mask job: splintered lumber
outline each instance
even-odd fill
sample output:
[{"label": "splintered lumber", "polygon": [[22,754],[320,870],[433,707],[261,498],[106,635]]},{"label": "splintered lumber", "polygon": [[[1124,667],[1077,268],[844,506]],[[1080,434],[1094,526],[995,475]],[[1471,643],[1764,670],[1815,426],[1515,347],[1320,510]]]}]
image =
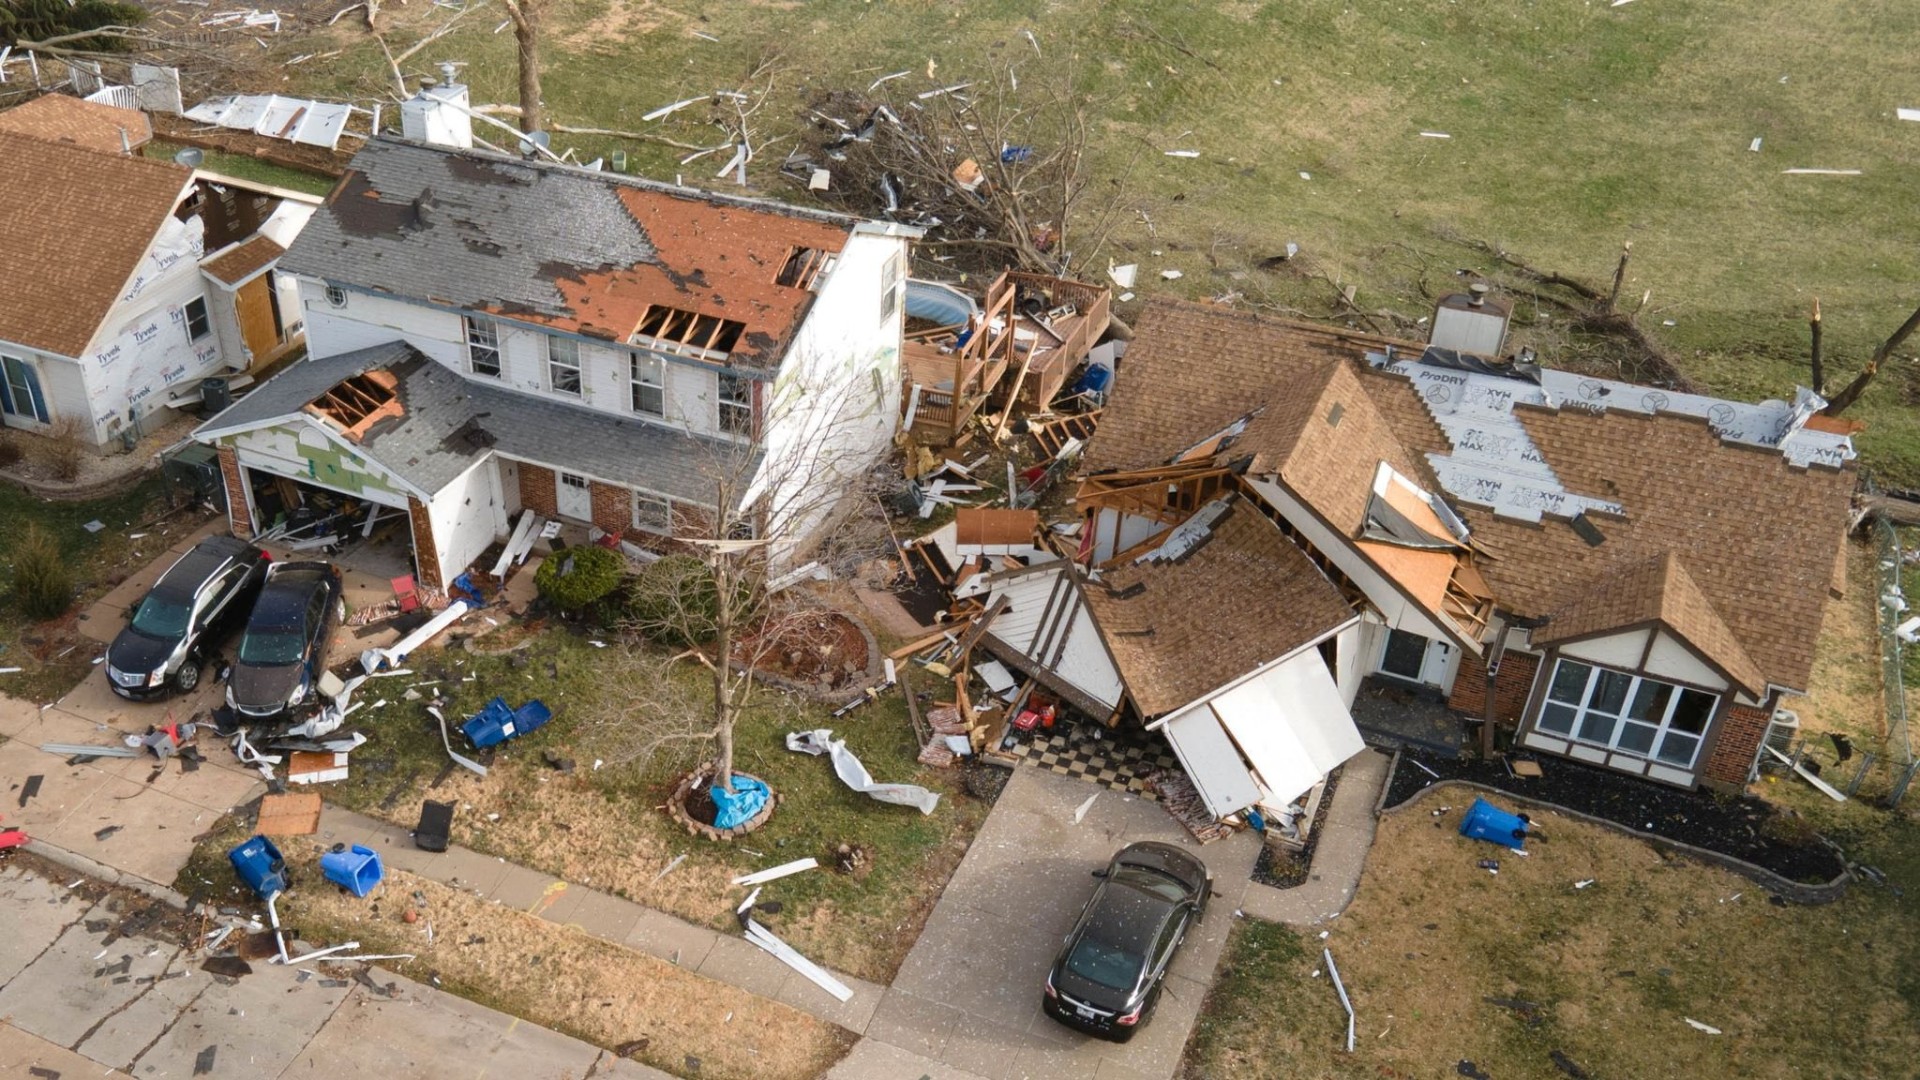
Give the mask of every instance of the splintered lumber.
[{"label": "splintered lumber", "polygon": [[524,509],[508,541],[491,571],[491,576],[498,580],[503,580],[507,571],[522,553],[522,543],[530,550],[532,528],[538,516],[532,509]]},{"label": "splintered lumber", "polygon": [[1846,802],[1848,797],[1787,756],[1771,746],[1766,746],[1766,751],[1782,762],[1791,766],[1794,772],[1832,800],[1840,802]]},{"label": "splintered lumber", "polygon": [[755,886],[787,876],[818,867],[817,859],[811,857],[807,857],[754,873],[734,878],[732,884],[738,886]]},{"label": "splintered lumber", "polygon": [[974,646],[985,634],[995,618],[1006,610],[1011,604],[1011,598],[1004,595],[999,598],[973,623],[959,643],[955,661],[966,660]]},{"label": "splintered lumber", "polygon": [[943,629],[892,651],[887,657],[898,660],[919,652],[948,640],[951,632]]},{"label": "splintered lumber", "polygon": [[771,954],[842,1002],[849,1001],[854,992],[830,973],[805,957],[749,917],[745,925],[747,940]]}]

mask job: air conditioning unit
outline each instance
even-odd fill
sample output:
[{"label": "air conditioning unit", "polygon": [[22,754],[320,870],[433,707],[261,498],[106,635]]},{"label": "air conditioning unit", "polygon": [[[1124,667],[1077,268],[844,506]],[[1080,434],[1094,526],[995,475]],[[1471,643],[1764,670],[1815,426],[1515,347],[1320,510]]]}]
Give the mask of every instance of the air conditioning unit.
[{"label": "air conditioning unit", "polygon": [[1784,755],[1788,755],[1792,744],[1800,732],[1800,723],[1796,713],[1790,710],[1780,709],[1773,714],[1764,740],[1767,746]]}]

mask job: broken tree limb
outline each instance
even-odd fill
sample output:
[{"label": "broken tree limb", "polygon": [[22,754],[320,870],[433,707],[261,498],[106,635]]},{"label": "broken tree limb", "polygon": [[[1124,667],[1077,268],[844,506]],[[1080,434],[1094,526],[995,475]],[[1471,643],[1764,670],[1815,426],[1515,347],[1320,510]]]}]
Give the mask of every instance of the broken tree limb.
[{"label": "broken tree limb", "polygon": [[[649,133],[613,129],[573,126],[554,123],[548,123],[546,129],[557,133],[609,137],[669,146],[678,149],[710,153],[727,147],[705,147]],[[521,111],[519,106],[507,104],[487,104],[474,106],[472,111],[478,114],[520,117]]]},{"label": "broken tree limb", "polygon": [[1822,348],[1822,320],[1819,300],[1817,295],[1814,299],[1810,319],[1810,371],[1811,389],[1817,394],[1825,395],[1825,378]]},{"label": "broken tree limb", "polygon": [[1904,323],[1877,348],[1859,375],[1841,391],[1833,397],[1823,411],[1824,415],[1837,416],[1857,401],[1875,376],[1882,363],[1920,327],[1920,307],[1916,307]]}]

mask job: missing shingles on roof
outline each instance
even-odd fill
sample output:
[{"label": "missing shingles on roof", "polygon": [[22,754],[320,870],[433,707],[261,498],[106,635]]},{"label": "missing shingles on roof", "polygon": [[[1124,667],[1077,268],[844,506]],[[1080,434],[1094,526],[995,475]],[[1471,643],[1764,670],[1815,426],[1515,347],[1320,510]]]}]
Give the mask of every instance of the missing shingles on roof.
[{"label": "missing shingles on roof", "polygon": [[717,353],[731,353],[740,340],[745,329],[744,324],[736,320],[720,318],[657,304],[650,306],[642,316],[635,336],[653,339],[649,342],[676,353],[694,350]]},{"label": "missing shingles on roof", "polygon": [[496,444],[496,437],[483,426],[481,420],[489,414],[482,413],[468,419],[448,434],[441,442],[441,449],[449,452],[460,453],[471,453],[490,448]]},{"label": "missing shingles on roof", "polygon": [[1137,582],[1122,589],[1114,590],[1110,586],[1106,586],[1108,595],[1117,600],[1129,600],[1144,594],[1147,590],[1146,582]]},{"label": "missing shingles on roof", "polygon": [[1329,427],[1337,427],[1339,424],[1344,414],[1344,405],[1336,401],[1327,413],[1326,422]]},{"label": "missing shingles on roof", "polygon": [[405,408],[397,394],[399,379],[391,372],[381,368],[348,377],[335,384],[308,405],[309,409],[343,427],[347,436],[357,442],[382,420],[404,416]]},{"label": "missing shingles on roof", "polygon": [[1574,532],[1590,547],[1597,547],[1603,544],[1606,538],[1584,510],[1570,519],[1570,523]]}]

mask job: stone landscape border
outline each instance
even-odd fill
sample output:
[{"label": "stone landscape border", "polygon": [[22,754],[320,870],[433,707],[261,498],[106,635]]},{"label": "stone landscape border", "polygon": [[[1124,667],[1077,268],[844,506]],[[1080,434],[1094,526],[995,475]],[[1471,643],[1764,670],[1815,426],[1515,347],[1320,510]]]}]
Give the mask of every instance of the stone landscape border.
[{"label": "stone landscape border", "polygon": [[1676,851],[1720,866],[1746,877],[1788,901],[1808,905],[1831,904],[1843,895],[1852,875],[1845,870],[1828,882],[1817,884],[1799,883],[1752,863],[1718,852],[1639,830],[1545,800],[1522,795],[1470,780],[1448,779],[1434,781],[1395,806],[1385,805],[1392,788],[1391,779],[1400,762],[1400,753],[1396,752],[1389,766],[1387,783],[1375,805],[1376,816],[1397,813],[1415,805],[1432,792],[1454,785],[1491,794],[1536,808],[1550,810],[1587,823],[1604,827],[1664,849]]}]

